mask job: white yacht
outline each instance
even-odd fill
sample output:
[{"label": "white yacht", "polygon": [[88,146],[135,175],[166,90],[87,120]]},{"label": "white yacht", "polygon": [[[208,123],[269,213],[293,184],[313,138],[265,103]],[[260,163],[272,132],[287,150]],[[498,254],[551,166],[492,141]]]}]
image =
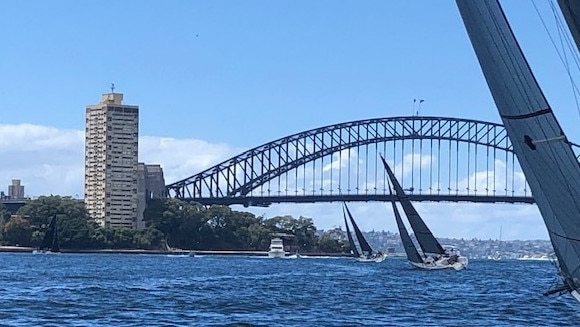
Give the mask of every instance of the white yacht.
[{"label": "white yacht", "polygon": [[285,254],[283,240],[280,238],[276,237],[271,240],[270,249],[269,247],[268,257],[273,258],[281,258],[285,257]]}]

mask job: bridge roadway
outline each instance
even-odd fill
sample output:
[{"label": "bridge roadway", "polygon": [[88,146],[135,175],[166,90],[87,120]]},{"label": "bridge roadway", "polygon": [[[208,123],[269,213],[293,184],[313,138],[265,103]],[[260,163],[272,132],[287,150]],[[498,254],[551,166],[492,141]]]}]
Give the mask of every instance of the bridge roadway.
[{"label": "bridge roadway", "polygon": [[2,203],[11,214],[13,214],[28,201],[31,199],[0,199],[0,203]]},{"label": "bridge roadway", "polygon": [[[240,197],[206,198],[193,199],[190,201],[195,201],[203,205],[242,205],[246,207],[251,206],[266,207],[274,203],[304,203],[327,202],[387,202],[395,199],[388,195],[344,195],[315,195],[293,196],[278,196],[260,197],[256,196]],[[422,194],[409,194],[410,201],[419,202],[468,202],[491,203],[497,202],[531,204],[535,203],[534,198],[530,196],[486,196],[464,195],[444,195]],[[8,211],[13,214],[30,199],[1,199],[0,203],[4,204]]]},{"label": "bridge roadway", "polygon": [[[259,206],[266,207],[274,203],[303,203],[326,202],[387,202],[392,200],[396,200],[395,196],[385,195],[315,195],[293,196],[279,196],[261,197],[257,196],[237,197],[209,198],[187,199],[188,200],[197,202],[203,205],[242,205],[246,207],[251,206]],[[499,202],[508,203],[514,203],[531,204],[535,203],[534,197],[528,196],[486,196],[464,195],[444,195],[422,194],[409,194],[408,197],[414,202],[454,202],[495,203]]]}]

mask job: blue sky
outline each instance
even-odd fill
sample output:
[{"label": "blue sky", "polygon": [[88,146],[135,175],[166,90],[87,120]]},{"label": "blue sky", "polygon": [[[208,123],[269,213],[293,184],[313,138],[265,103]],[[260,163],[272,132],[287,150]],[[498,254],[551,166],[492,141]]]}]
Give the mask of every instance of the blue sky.
[{"label": "blue sky", "polygon": [[[109,1],[6,1],[0,2],[1,49],[0,54],[0,126],[18,132],[24,142],[34,134],[40,139],[57,138],[56,148],[37,146],[27,152],[21,147],[10,147],[0,141],[0,152],[21,161],[0,169],[0,185],[9,183],[10,178],[22,178],[30,195],[51,194],[82,194],[82,137],[85,105],[96,103],[112,82],[124,94],[126,103],[140,105],[140,134],[142,138],[142,160],[157,160],[155,147],[169,139],[175,148],[164,155],[167,183],[184,178],[245,150],[287,135],[329,124],[368,118],[412,115],[414,98],[425,99],[420,114],[475,119],[498,122],[499,118],[454,1]],[[572,140],[579,142],[578,113],[568,76],[531,2],[503,1],[505,11],[539,81],[562,126]],[[532,209],[535,230],[512,237],[547,238],[539,215]],[[548,1],[535,1],[551,32],[558,38]],[[312,216],[316,213],[312,208],[280,206],[271,210],[283,213]],[[62,153],[71,153],[75,175],[47,178],[66,165],[67,156]],[[497,220],[487,225],[489,237],[497,235],[499,216]],[[368,223],[366,227],[381,229],[381,225]],[[510,235],[506,222],[503,235]]]}]

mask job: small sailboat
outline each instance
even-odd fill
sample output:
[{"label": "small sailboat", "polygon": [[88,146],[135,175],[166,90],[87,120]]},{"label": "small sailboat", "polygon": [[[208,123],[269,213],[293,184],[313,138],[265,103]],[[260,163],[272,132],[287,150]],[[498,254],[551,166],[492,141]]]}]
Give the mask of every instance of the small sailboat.
[{"label": "small sailboat", "polygon": [[51,253],[60,253],[60,249],[58,229],[57,222],[57,217],[58,216],[54,215],[50,222],[43,239],[41,244],[39,248],[33,251],[34,254]]},{"label": "small sailboat", "polygon": [[[343,203],[343,213],[345,222],[346,230],[347,235],[353,256],[360,262],[382,262],[386,257],[386,255],[380,252],[374,252],[367,240],[364,237],[364,236],[354,220],[350,211],[345,203]],[[359,252],[353,238],[351,234],[347,220],[347,214],[354,230],[356,238],[360,246],[361,251]]]},{"label": "small sailboat", "polygon": [[[423,253],[423,256],[419,255],[418,251],[411,239],[402,220],[394,200],[392,201],[392,205],[400,235],[408,258],[412,265],[416,267],[429,270],[451,268],[458,270],[464,269],[468,263],[468,258],[460,255],[460,251],[451,246],[443,247],[434,236],[422,219],[403,190],[391,169],[382,156],[381,157],[383,165],[395,190],[397,200],[400,202]],[[389,192],[392,192],[389,184]]]},{"label": "small sailboat", "polygon": [[[555,288],[544,293],[544,295],[569,293],[580,302],[580,165],[567,138],[537,81],[518,43],[498,0],[455,0],[481,68],[518,160],[546,226],[557,260],[555,264],[563,283]],[[558,0],[558,4],[577,46],[580,44],[580,0]]]}]

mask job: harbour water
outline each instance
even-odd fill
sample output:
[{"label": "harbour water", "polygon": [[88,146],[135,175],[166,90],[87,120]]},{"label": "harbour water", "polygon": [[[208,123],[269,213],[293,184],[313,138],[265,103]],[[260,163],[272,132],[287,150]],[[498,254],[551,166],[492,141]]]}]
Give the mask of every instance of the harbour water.
[{"label": "harbour water", "polygon": [[467,269],[462,271],[427,271],[412,269],[406,260],[389,258],[381,263],[360,263],[348,258],[269,259],[264,257],[139,255],[121,254],[70,254],[36,255],[24,253],[0,253],[0,326],[558,326],[576,326],[580,320],[580,305],[569,295],[546,298],[541,294],[556,282],[554,268],[549,261],[485,260],[471,260]]}]

